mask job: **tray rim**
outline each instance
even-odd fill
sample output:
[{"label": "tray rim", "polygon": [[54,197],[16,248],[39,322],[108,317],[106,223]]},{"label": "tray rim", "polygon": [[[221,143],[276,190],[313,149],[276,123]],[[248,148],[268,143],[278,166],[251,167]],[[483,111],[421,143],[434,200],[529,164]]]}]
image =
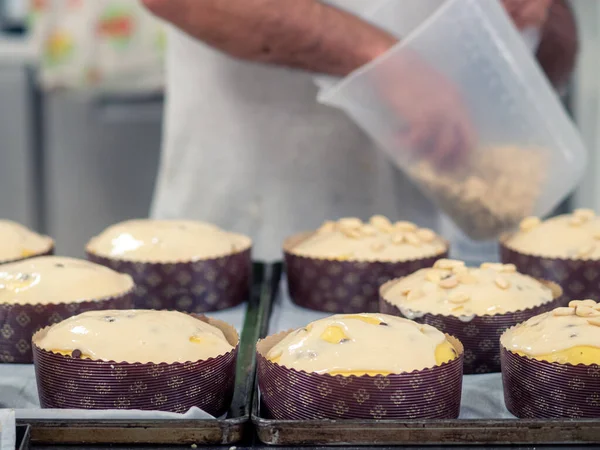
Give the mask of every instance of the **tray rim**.
[{"label": "tray rim", "polygon": [[17,424],[15,428],[16,430],[16,435],[17,439],[16,444],[16,450],[27,450],[30,448],[30,444],[31,426],[29,425],[19,425]]},{"label": "tray rim", "polygon": [[[258,440],[267,445],[307,445],[330,446],[355,445],[414,445],[448,445],[452,446],[500,444],[504,445],[553,444],[600,444],[600,419],[456,419],[414,420],[272,420],[260,416],[260,396],[255,375],[251,420],[255,428]],[[271,315],[273,302],[276,300],[283,271],[283,264],[275,263],[271,270],[272,279],[267,283],[270,293],[261,298],[261,307],[263,319],[260,335],[262,339],[268,334],[268,320]],[[565,439],[555,439],[560,435]],[[358,438],[347,439],[353,436]]]},{"label": "tray rim", "polygon": [[266,294],[265,285],[269,265],[263,262],[253,262],[250,296],[246,304],[246,313],[241,333],[238,357],[236,364],[236,383],[230,408],[238,413],[233,417],[215,420],[209,419],[128,420],[124,419],[89,420],[71,419],[58,420],[54,419],[17,419],[17,425],[31,425],[31,441],[37,444],[197,444],[234,444],[239,442],[246,436],[246,426],[250,419],[254,391],[255,369],[256,360],[254,347],[261,329],[259,325],[262,297]]},{"label": "tray rim", "polygon": [[[304,421],[282,420],[271,420],[259,416],[259,397],[255,395],[253,402],[252,420],[259,440],[266,445],[304,445],[327,446],[354,445],[364,446],[375,445],[428,445],[469,446],[498,444],[505,445],[535,445],[595,444],[600,443],[600,419],[563,420],[559,419],[456,419],[434,420],[313,420]],[[556,436],[564,437],[557,440]]]}]

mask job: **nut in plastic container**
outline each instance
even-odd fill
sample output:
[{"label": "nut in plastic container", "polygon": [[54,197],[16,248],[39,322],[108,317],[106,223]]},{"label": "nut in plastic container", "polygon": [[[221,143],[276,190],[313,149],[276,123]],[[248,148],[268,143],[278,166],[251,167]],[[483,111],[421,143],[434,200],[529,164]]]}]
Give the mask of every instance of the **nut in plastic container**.
[{"label": "nut in plastic container", "polygon": [[[491,239],[514,227],[526,216],[547,214],[573,189],[583,172],[586,160],[586,152],[580,137],[527,46],[499,3],[494,0],[448,0],[444,2],[424,2],[422,8],[429,8],[427,18],[411,27],[404,23],[396,33],[402,40],[385,54],[357,70],[335,85],[320,92],[319,101],[344,109],[378,144],[467,235],[478,240]],[[393,24],[390,18],[399,17],[403,2],[387,2],[386,6],[372,12],[370,19],[392,31]],[[421,7],[419,3],[410,2],[413,8]]]}]

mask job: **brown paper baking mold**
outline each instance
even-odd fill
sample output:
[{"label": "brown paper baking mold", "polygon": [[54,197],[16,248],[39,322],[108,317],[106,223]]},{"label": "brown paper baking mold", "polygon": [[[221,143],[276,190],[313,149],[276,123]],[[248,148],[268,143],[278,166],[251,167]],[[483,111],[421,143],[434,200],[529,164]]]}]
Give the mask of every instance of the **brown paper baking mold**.
[{"label": "brown paper baking mold", "polygon": [[536,278],[550,280],[560,285],[564,292],[562,306],[566,306],[571,299],[593,299],[600,302],[600,260],[558,258],[554,258],[522,253],[506,245],[507,234],[500,239],[500,253],[502,262],[506,264],[511,263],[515,265],[518,271]]},{"label": "brown paper baking mold", "polygon": [[[552,310],[563,303],[560,287],[554,283],[543,281],[553,290],[554,296],[553,301],[528,309],[504,314],[477,316],[467,321],[454,316],[448,316],[428,313],[418,317],[409,317],[409,319],[430,325],[445,333],[450,334],[460,340],[464,347],[464,374],[477,374],[495,372],[500,372],[501,368],[500,361],[500,346],[499,341],[502,334],[505,330],[534,316]],[[397,280],[391,280],[380,288],[380,312],[397,316],[405,317],[397,306],[385,300],[385,293]]]},{"label": "brown paper baking mold", "polygon": [[[202,320],[221,329],[228,340],[235,348],[226,354],[200,361],[180,363],[133,363],[73,358],[44,350],[34,344],[34,360],[40,404],[44,408],[102,409],[126,409],[151,410],[184,413],[194,405],[216,417],[223,415],[229,407],[234,387],[235,365],[239,341],[239,336],[232,326],[224,322],[202,316],[197,317]],[[34,335],[34,341],[49,329],[45,328]]]},{"label": "brown paper baking mold", "polygon": [[577,365],[553,363],[537,360],[516,354],[502,347],[501,351],[502,373],[505,403],[508,410],[514,415],[520,418],[600,418],[600,365]]},{"label": "brown paper baking mold", "polygon": [[347,261],[307,257],[294,254],[292,249],[310,236],[312,232],[295,235],[287,239],[284,244],[284,251],[289,292],[292,301],[299,306],[314,310],[335,313],[351,313],[378,312],[378,292],[380,286],[391,279],[404,276],[423,268],[430,267],[439,259],[447,257],[448,249],[436,255],[423,258],[395,262],[391,261],[372,262],[368,261]]},{"label": "brown paper baking mold", "polygon": [[88,251],[87,256],[90,261],[106,266],[119,272],[128,274],[135,280],[134,304],[137,309],[166,309],[197,313],[221,310],[236,306],[247,300],[250,288],[252,267],[251,248],[249,247],[226,256],[189,262],[162,263],[152,262],[137,262],[99,256]]},{"label": "brown paper baking mold", "polygon": [[375,376],[349,376],[309,373],[288,368],[267,360],[266,355],[272,347],[291,332],[291,330],[265,338],[257,343],[257,361],[258,383],[263,406],[267,416],[277,420],[348,419],[450,419],[458,417],[460,408],[463,366],[463,349],[460,341],[450,336],[447,337],[457,350],[459,356],[454,360],[432,368],[409,373]]},{"label": "brown paper baking mold", "polygon": [[0,363],[29,363],[33,361],[31,341],[33,334],[40,329],[59,322],[69,317],[91,310],[120,309],[131,309],[133,305],[133,291],[131,290],[123,294],[102,299],[77,302],[46,304],[0,304]]}]

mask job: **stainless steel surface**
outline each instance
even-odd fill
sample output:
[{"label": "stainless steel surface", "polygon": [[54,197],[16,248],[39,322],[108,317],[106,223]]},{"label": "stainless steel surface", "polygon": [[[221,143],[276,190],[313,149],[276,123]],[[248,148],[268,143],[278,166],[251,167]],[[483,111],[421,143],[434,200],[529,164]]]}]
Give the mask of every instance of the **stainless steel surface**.
[{"label": "stainless steel surface", "polygon": [[[474,450],[484,448],[488,450],[503,450],[508,448],[519,450],[549,450],[553,449],[572,450],[588,450],[596,447],[584,446],[532,446],[520,446],[504,445],[502,446],[473,446],[465,447]],[[228,446],[197,446],[203,450],[230,449],[242,450],[251,449],[261,450],[274,449],[283,450],[302,449],[321,450],[330,449],[333,447],[315,446],[310,447],[288,446],[279,446],[275,447],[271,446],[256,445],[250,446],[237,446],[232,447]],[[117,448],[121,450],[164,449],[162,446],[138,446],[134,447],[116,446],[87,446],[83,447],[77,446],[33,446],[32,448],[36,450],[64,449],[75,450],[88,450],[113,449]],[[446,450],[449,448],[445,446],[380,446],[370,445],[368,446],[334,446],[338,450],[363,450],[369,448],[375,448],[381,450],[401,449],[404,450]],[[171,449],[190,449],[190,445],[178,447],[180,446],[168,447]]]},{"label": "stainless steel surface", "polygon": [[31,427],[28,425],[18,425],[16,428],[16,450],[26,450],[30,449],[30,441]]},{"label": "stainless steel surface", "polygon": [[34,121],[34,110],[33,91],[31,87],[31,73],[25,63],[2,63],[0,69],[0,137],[0,218],[11,219],[37,229],[39,225],[37,187],[35,137],[33,133]]},{"label": "stainless steel surface", "polygon": [[113,98],[99,97],[81,92],[52,92],[43,95],[44,177],[45,181],[44,202],[46,230],[57,242],[57,254],[82,257],[85,243],[93,236],[109,225],[125,219],[148,216],[159,159],[161,139],[162,100],[155,98],[144,99],[134,98]]}]

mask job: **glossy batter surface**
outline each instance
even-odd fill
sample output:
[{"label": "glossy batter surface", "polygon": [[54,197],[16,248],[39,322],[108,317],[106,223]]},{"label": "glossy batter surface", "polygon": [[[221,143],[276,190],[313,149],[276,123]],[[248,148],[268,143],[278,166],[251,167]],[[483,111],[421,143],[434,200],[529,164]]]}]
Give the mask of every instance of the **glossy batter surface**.
[{"label": "glossy batter surface", "polygon": [[112,360],[120,362],[165,363],[197,361],[225,354],[233,349],[221,330],[190,315],[175,311],[133,310],[108,310],[104,311],[90,311],[70,318],[51,327],[36,343],[40,348],[67,355],[102,360]]},{"label": "glossy batter surface", "polygon": [[537,359],[552,362],[576,364],[600,364],[600,305],[592,300],[576,301],[569,302],[569,307],[558,308],[553,311],[536,316],[519,325],[506,331],[501,340],[502,346],[518,354],[527,356]]},{"label": "glossy batter surface", "polygon": [[51,238],[40,235],[15,222],[7,220],[0,220],[0,261],[4,261],[23,258],[38,254],[44,253],[50,249],[53,243]]},{"label": "glossy batter surface", "polygon": [[119,273],[108,268],[88,261],[71,258],[52,256],[47,256],[27,259],[22,261],[0,265],[0,303],[17,304],[37,304],[66,303],[100,299],[123,294],[132,289],[134,285],[133,281],[129,275]]},{"label": "glossy batter surface", "polygon": [[521,230],[510,237],[506,242],[507,246],[522,253],[548,257],[584,259],[600,259],[600,220],[592,210],[580,209],[571,214],[554,217],[542,222],[538,218],[530,217],[521,222]]},{"label": "glossy batter surface", "polygon": [[406,317],[413,318],[423,313],[459,316],[492,315],[517,311],[537,306],[553,300],[553,293],[551,289],[533,278],[517,272],[514,265],[486,263],[477,268],[466,267],[463,262],[451,260],[438,260],[432,268],[422,269],[393,283],[384,293],[384,298],[390,303],[398,307]]},{"label": "glossy batter surface", "polygon": [[335,222],[329,221],[323,224],[319,230],[308,238],[294,247],[293,252],[299,255],[316,258],[323,258],[343,260],[349,260],[354,259],[372,261],[399,261],[420,258],[439,254],[446,250],[447,245],[439,236],[429,229],[419,228],[411,222],[399,222],[393,223],[383,216],[373,216],[368,223],[363,223],[359,218],[344,218]]},{"label": "glossy batter surface", "polygon": [[435,366],[451,360],[457,357],[457,352],[442,332],[428,325],[418,324],[410,320],[383,314],[336,315],[310,323],[305,327],[292,332],[270,350],[267,355],[268,359],[289,368],[318,373],[328,373],[334,375],[372,375],[408,372]]},{"label": "glossy batter surface", "polygon": [[186,261],[224,256],[250,247],[250,239],[244,236],[224,231],[213,225],[197,221],[140,219],[128,221],[111,226],[90,241],[87,246],[87,250],[99,256],[120,258],[126,260],[155,262]]}]

